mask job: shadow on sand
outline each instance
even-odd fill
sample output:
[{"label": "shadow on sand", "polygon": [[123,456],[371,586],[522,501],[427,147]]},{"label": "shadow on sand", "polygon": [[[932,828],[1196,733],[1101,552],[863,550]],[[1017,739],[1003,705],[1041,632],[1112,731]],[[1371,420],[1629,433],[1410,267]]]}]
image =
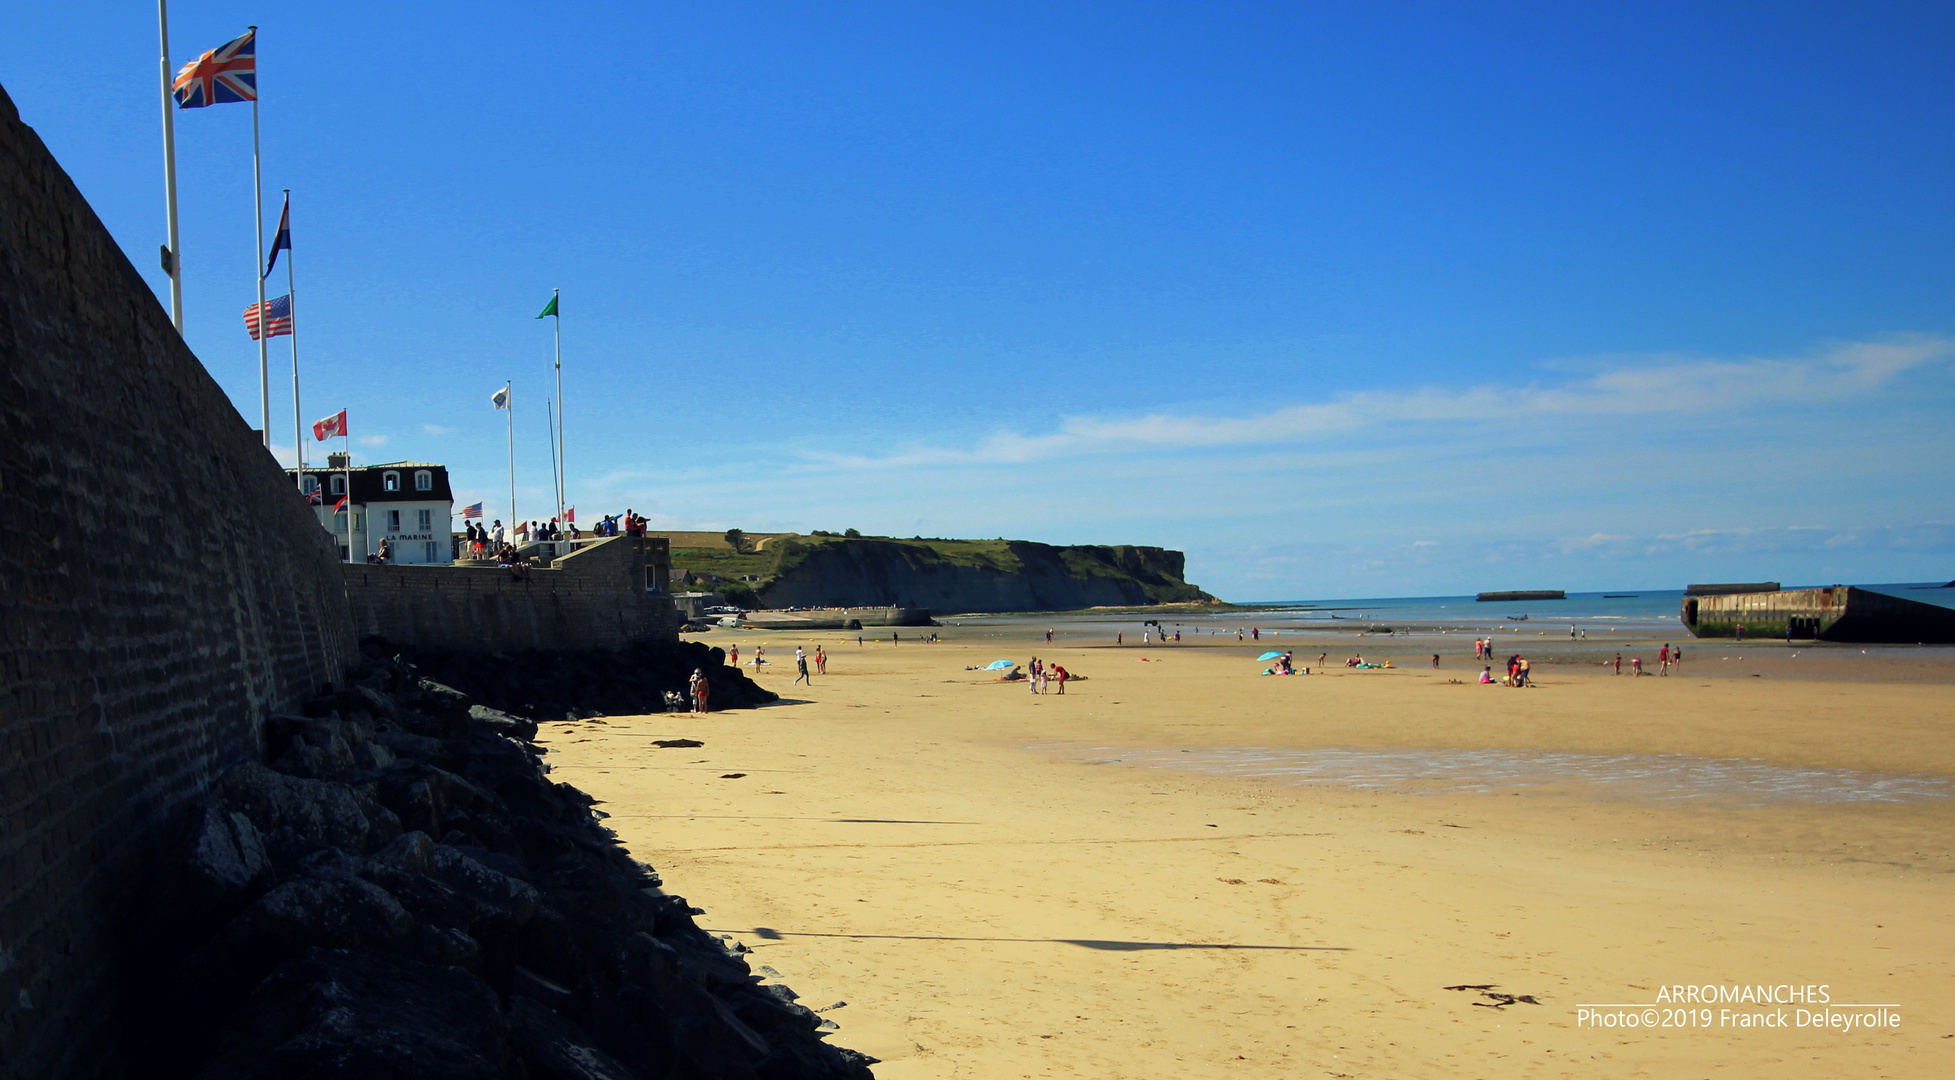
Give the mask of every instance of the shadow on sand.
[{"label": "shadow on sand", "polygon": [[[1067,944],[1101,951],[1130,951],[1200,949],[1223,950],[1319,951],[1351,951],[1349,947],[1263,945],[1228,943],[1118,941],[1114,940],[921,935],[863,934],[804,932],[785,932],[765,927],[756,927],[748,932],[764,940],[779,940],[791,937],[812,937],[897,940],[1049,943]],[[739,933],[743,931],[712,930],[713,933]]]}]

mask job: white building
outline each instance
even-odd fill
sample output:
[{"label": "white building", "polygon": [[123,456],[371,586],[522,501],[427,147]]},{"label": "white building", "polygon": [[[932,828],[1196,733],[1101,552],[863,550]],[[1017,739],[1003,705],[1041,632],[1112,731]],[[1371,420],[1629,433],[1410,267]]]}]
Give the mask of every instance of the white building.
[{"label": "white building", "polygon": [[[326,469],[287,470],[312,504],[321,525],[335,536],[344,558],[348,551],[350,513],[352,561],[362,561],[378,551],[381,540],[388,540],[393,562],[401,564],[444,565],[453,562],[452,494],[445,465],[409,461],[345,468],[345,454],[329,454]],[[347,498],[347,507],[335,511],[343,496]]]}]

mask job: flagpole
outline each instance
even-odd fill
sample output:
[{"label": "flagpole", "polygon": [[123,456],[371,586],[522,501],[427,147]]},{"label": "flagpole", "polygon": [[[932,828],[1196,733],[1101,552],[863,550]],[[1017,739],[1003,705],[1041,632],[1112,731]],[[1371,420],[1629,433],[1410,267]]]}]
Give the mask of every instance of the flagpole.
[{"label": "flagpole", "polygon": [[[293,403],[295,435],[299,467],[302,471],[305,466],[303,427],[301,416],[299,360],[296,342],[296,305],[295,272],[293,264],[293,252],[288,242],[285,253],[288,268],[288,314],[292,325],[288,335],[292,359]],[[286,213],[289,215],[290,189],[284,189]],[[261,309],[261,331],[266,321]]]},{"label": "flagpole", "polygon": [[[551,403],[546,400],[546,424],[549,429],[549,444],[552,456],[553,481],[556,485],[557,511],[556,521],[561,525],[563,501],[561,486],[560,458],[558,454],[557,438],[560,434],[560,428],[556,427],[551,410]],[[561,407],[560,400],[555,406],[559,411]]]},{"label": "flagpole", "polygon": [[354,563],[353,525],[354,505],[351,501],[350,462],[350,427],[342,422],[342,435],[343,443],[342,466],[344,479],[347,531],[347,562]]},{"label": "flagpole", "polygon": [[[258,279],[257,289],[260,330],[258,338],[261,374],[261,406],[263,442],[269,448],[269,402],[268,321],[264,283],[264,273],[259,269],[264,251],[262,231],[262,190],[259,121],[259,91],[252,95],[253,117],[254,227],[255,228],[254,275]],[[256,25],[247,28],[255,34]],[[256,70],[254,62],[254,82]]]},{"label": "flagpole", "polygon": [[[561,525],[565,496],[564,448],[563,441],[563,408],[561,370],[561,317],[559,308],[553,318],[555,344],[556,408],[556,425],[555,463],[558,512],[557,517]],[[560,302],[560,289],[553,289],[553,306]]]},{"label": "flagpole", "polygon": [[170,299],[173,324],[181,338],[183,326],[177,191],[176,180],[172,89],[167,20],[167,0],[158,0],[164,148],[165,165],[167,229],[166,268],[170,278]]},{"label": "flagpole", "polygon": [[506,379],[505,390],[505,407],[508,412],[508,444],[510,491],[510,501],[508,511],[510,515],[510,530],[514,530],[516,518],[516,488],[514,464],[513,435],[513,381]]}]

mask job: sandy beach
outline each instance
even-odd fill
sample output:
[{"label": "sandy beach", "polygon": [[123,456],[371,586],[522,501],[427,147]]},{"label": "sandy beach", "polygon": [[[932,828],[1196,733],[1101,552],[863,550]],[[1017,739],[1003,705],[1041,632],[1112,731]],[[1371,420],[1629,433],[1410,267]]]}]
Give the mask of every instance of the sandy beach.
[{"label": "sandy beach", "polygon": [[[855,634],[709,633],[715,645],[768,643],[760,680],[784,700],[759,711],[613,718],[545,726],[554,777],[592,792],[627,845],[704,913],[698,921],[754,950],[750,962],[841,1025],[833,1040],[881,1058],[879,1077],[1934,1076],[1955,1065],[1955,932],[1946,917],[1955,899],[1955,696],[1948,650],[1746,647],[1691,642],[1686,668],[1668,677],[1610,676],[1593,648],[1541,654],[1532,691],[1474,685],[1470,638],[1285,638],[1301,663],[1362,651],[1394,668],[1262,678],[1258,644],[1213,637],[1167,649],[1075,635],[1046,646],[1029,623],[945,628],[943,644],[856,642]],[[971,667],[1037,653],[1087,678],[1045,697]],[[1671,1003],[1669,987],[1799,987],[1797,1003]],[[794,646],[829,649],[829,675],[791,687]],[[700,739],[702,748],[657,748],[669,738]]]}]

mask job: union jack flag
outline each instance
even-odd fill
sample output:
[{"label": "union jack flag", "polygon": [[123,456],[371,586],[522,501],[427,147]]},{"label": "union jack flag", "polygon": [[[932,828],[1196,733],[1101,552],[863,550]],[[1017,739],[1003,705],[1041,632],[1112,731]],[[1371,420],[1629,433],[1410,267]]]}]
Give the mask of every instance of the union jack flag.
[{"label": "union jack flag", "polygon": [[[266,301],[269,316],[266,337],[290,335],[293,329],[293,323],[290,294]],[[246,308],[243,315],[247,330],[253,341],[260,338],[260,306],[255,303]]]},{"label": "union jack flag", "polygon": [[305,490],[305,497],[308,504],[313,505],[322,505],[322,491],[316,483]]},{"label": "union jack flag", "polygon": [[206,107],[212,104],[255,101],[257,97],[255,67],[255,27],[245,34],[185,64],[174,81],[172,92],[179,107],[184,109]]}]

